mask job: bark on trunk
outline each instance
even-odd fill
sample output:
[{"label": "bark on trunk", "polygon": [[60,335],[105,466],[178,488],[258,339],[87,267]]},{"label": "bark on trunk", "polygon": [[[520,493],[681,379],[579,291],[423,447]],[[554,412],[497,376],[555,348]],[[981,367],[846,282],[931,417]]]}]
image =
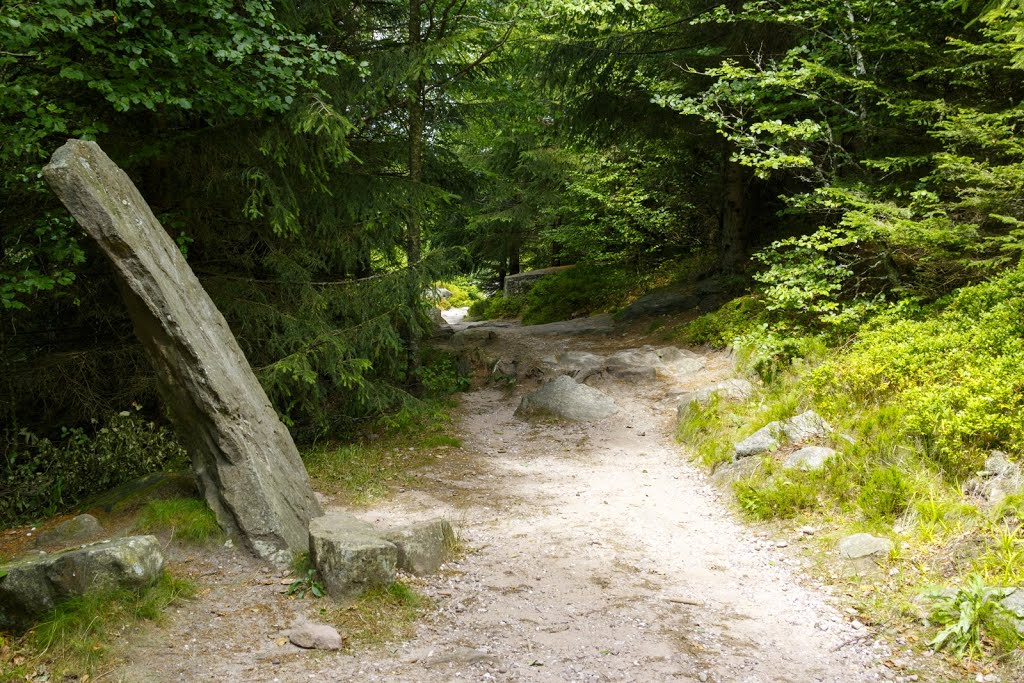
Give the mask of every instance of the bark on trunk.
[{"label": "bark on trunk", "polygon": [[[424,141],[426,121],[424,95],[425,87],[422,79],[418,78],[410,83],[408,122],[408,167],[411,192],[417,195],[423,176]],[[422,256],[422,225],[419,207],[413,205],[407,225],[406,253],[409,268],[417,268]],[[419,0],[410,0],[410,6],[408,28],[408,46],[411,59],[419,59],[418,53],[422,40],[422,8]],[[414,385],[420,362],[419,341],[417,331],[411,327],[406,333],[408,380]],[[409,305],[414,309],[420,305],[420,292],[414,286],[410,291],[412,298]]]},{"label": "bark on trunk", "polygon": [[727,150],[723,171],[724,188],[719,241],[720,264],[723,271],[734,272],[746,255],[747,229],[747,196],[748,175],[743,166],[728,159]]}]

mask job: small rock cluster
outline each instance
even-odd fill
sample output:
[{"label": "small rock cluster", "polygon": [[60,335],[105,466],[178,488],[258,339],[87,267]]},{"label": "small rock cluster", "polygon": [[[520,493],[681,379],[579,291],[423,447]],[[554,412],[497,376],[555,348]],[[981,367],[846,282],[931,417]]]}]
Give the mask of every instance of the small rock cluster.
[{"label": "small rock cluster", "polygon": [[749,437],[735,445],[735,460],[777,450],[785,443],[797,445],[815,439],[825,438],[833,432],[832,427],[814,411],[809,411],[783,421],[774,421],[763,427]]},{"label": "small rock cluster", "polygon": [[984,470],[979,472],[965,484],[964,489],[965,493],[975,497],[988,504],[993,505],[997,504],[1008,496],[1024,492],[1024,478],[1019,464],[1010,461],[1006,453],[999,451],[993,451],[987,459]]},{"label": "small rock cluster", "polygon": [[337,600],[351,598],[370,588],[389,585],[394,582],[399,569],[415,575],[426,575],[436,572],[444,562],[456,539],[449,521],[438,519],[414,524],[390,530],[381,530],[345,512],[333,511],[312,520],[309,532],[311,558],[328,593]]},{"label": "small rock cluster", "polygon": [[[673,347],[644,347],[621,351],[605,356],[585,352],[571,351],[547,358],[537,367],[525,368],[514,361],[501,359],[494,364],[494,376],[520,378],[534,374],[554,378],[538,390],[524,397],[515,415],[522,418],[547,417],[582,422],[604,419],[618,413],[618,408],[612,398],[585,383],[593,380],[610,379],[628,381],[645,381],[667,376],[680,377],[700,371],[705,365],[704,357]],[[743,387],[723,386],[722,390],[743,391]]]}]

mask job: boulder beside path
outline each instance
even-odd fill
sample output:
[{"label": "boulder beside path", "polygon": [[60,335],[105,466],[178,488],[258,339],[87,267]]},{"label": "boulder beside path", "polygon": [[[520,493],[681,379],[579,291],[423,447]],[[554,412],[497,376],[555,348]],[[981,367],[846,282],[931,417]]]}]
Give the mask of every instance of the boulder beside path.
[{"label": "boulder beside path", "polygon": [[99,589],[122,588],[143,588],[157,579],[163,570],[164,560],[158,540],[153,536],[135,536],[97,543],[59,553],[33,555],[0,567],[0,630],[19,630],[29,627],[33,622],[65,600]]}]

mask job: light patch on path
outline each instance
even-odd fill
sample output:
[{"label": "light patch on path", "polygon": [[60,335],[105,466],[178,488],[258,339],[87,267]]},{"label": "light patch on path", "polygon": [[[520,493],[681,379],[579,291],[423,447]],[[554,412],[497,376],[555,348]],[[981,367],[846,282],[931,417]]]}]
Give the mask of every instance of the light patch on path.
[{"label": "light patch on path", "polygon": [[[150,640],[118,675],[122,680],[373,681],[436,683],[455,681],[713,681],[724,683],[873,681],[892,675],[878,664],[881,652],[872,650],[866,632],[849,626],[826,595],[799,578],[796,555],[761,542],[726,509],[703,476],[686,462],[670,436],[671,393],[717,381],[729,372],[725,357],[711,355],[707,368],[676,383],[597,384],[617,400],[622,412],[597,424],[527,424],[512,415],[526,386],[511,394],[488,388],[464,395],[458,423],[464,446],[420,474],[420,484],[359,515],[382,525],[443,514],[453,520],[469,553],[420,588],[435,600],[437,608],[420,623],[415,640],[382,649],[341,654],[298,652],[274,639],[301,611],[316,619],[316,602],[283,600],[279,588],[252,582],[253,562],[234,554],[225,557],[207,595],[185,607],[161,635],[176,643],[165,647]],[[555,348],[609,349],[610,339],[516,339],[516,350],[534,344],[535,359]]]}]

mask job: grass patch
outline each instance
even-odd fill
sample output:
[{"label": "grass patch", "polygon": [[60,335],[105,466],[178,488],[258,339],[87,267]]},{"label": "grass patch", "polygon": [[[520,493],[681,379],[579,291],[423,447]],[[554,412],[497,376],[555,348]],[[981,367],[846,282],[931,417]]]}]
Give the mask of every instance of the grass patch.
[{"label": "grass patch", "polygon": [[378,421],[373,431],[369,431],[358,442],[347,444],[328,444],[306,451],[303,458],[314,488],[326,494],[339,496],[349,504],[362,505],[386,495],[393,487],[410,484],[415,478],[408,472],[435,462],[438,449],[461,447],[461,441],[449,434],[452,429],[452,413],[455,403],[449,399],[425,401]]},{"label": "grass patch", "polygon": [[414,624],[430,605],[430,600],[402,582],[395,582],[389,586],[372,589],[359,597],[353,604],[336,610],[330,617],[335,626],[344,633],[352,644],[375,646],[410,638],[414,635]]},{"label": "grass patch", "polygon": [[677,440],[691,448],[699,462],[710,471],[719,465],[731,460],[733,452],[732,445],[726,437],[729,431],[726,422],[726,412],[716,396],[707,404],[691,403],[679,423],[676,434]]},{"label": "grass patch", "polygon": [[421,442],[421,447],[426,448],[461,448],[462,444],[462,439],[441,434],[437,435],[430,435],[424,438]]},{"label": "grass patch", "polygon": [[[119,589],[93,592],[64,602],[17,642],[5,644],[0,636],[0,682],[24,681],[26,675],[36,673],[38,677],[29,680],[81,680],[84,675],[94,676],[106,661],[112,644],[141,622],[158,622],[167,608],[195,595],[196,587],[189,581],[177,578],[165,572],[154,584],[141,590]],[[5,664],[3,659],[5,648],[9,658]]]},{"label": "grass patch", "polygon": [[738,481],[733,485],[737,501],[743,513],[753,518],[762,520],[775,518],[786,519],[794,517],[801,512],[815,508],[818,504],[818,496],[819,486],[805,477],[793,477],[782,475],[776,475],[764,479],[754,478]]},{"label": "grass patch", "polygon": [[174,498],[163,500],[155,500],[148,503],[142,508],[135,522],[136,529],[145,533],[170,532],[174,539],[196,544],[201,544],[221,536],[222,532],[213,513],[203,500],[189,498]]},{"label": "grass patch", "polygon": [[907,477],[901,469],[894,465],[873,468],[862,486],[858,498],[858,504],[868,518],[892,520],[905,511],[910,503],[911,489]]}]

